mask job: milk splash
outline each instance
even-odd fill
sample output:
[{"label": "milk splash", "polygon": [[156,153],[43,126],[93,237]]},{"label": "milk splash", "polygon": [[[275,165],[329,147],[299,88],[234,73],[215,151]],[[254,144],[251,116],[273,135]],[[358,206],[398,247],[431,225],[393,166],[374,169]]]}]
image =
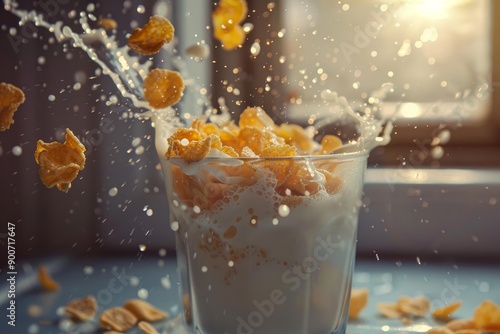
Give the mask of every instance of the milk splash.
[{"label": "milk splash", "polygon": [[[78,19],[82,32],[78,33],[62,22],[51,23],[40,13],[34,10],[27,10],[21,9],[16,1],[10,0],[4,0],[4,9],[20,17],[19,26],[32,22],[38,27],[44,27],[53,34],[58,42],[70,41],[73,47],[82,49],[90,59],[100,66],[103,74],[111,78],[121,95],[132,103],[135,109],[141,111],[134,114],[138,118],[150,118],[155,129],[155,146],[160,150],[164,150],[167,146],[166,140],[176,128],[188,126],[189,120],[183,119],[173,108],[153,109],[143,98],[142,83],[153,65],[151,60],[142,60],[137,56],[130,54],[130,49],[127,45],[119,46],[114,35],[110,35],[102,28],[91,28],[89,20],[96,21],[95,16],[84,11],[78,13]],[[386,84],[371,95],[377,102],[369,107],[370,112],[362,114],[354,111],[344,97],[340,97],[334,92],[326,91],[321,94],[324,101],[333,107],[328,115],[319,119],[315,126],[317,128],[346,116],[356,123],[358,134],[358,138],[351,141],[333,153],[342,153],[359,151],[368,152],[377,146],[389,144],[392,124],[381,119],[377,115],[378,103],[382,101],[386,94],[392,90],[392,85]],[[231,118],[229,113],[222,100],[218,115],[212,115],[213,108],[205,95],[200,94],[195,82],[190,76],[182,57],[172,44],[167,46],[167,51],[172,58],[172,65],[182,74],[187,87],[197,94],[197,100],[201,101],[199,110],[190,110],[191,119],[200,118],[211,121],[218,124]]]}]

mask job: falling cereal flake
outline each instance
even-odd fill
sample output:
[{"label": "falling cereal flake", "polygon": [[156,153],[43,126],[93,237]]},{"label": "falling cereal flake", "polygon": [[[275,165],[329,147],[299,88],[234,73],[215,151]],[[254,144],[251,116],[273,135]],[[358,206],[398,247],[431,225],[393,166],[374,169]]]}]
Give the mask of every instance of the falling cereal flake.
[{"label": "falling cereal flake", "polygon": [[108,194],[111,197],[113,197],[117,195],[118,191],[117,187],[113,187],[109,189]]},{"label": "falling cereal flake", "polygon": [[146,250],[146,245],[141,244],[140,246],[139,244],[139,250],[142,252]]},{"label": "falling cereal flake", "polygon": [[286,205],[284,204],[279,206],[278,212],[281,217],[286,217],[288,216],[290,212],[290,208]]},{"label": "falling cereal flake", "polygon": [[146,288],[142,288],[138,290],[138,294],[137,292],[139,298],[143,299],[147,299],[149,295],[149,293]]}]

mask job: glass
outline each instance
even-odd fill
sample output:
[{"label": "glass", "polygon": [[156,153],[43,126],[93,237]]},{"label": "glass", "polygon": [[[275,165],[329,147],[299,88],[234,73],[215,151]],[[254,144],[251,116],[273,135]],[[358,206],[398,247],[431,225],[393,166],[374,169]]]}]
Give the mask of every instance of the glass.
[{"label": "glass", "polygon": [[168,160],[161,156],[161,163],[166,182],[171,227],[176,233],[176,247],[186,323],[194,333],[212,334],[231,333],[315,333],[320,334],[345,333],[355,252],[357,224],[367,153],[345,153],[325,156],[266,158],[209,158],[188,164],[178,157]]}]

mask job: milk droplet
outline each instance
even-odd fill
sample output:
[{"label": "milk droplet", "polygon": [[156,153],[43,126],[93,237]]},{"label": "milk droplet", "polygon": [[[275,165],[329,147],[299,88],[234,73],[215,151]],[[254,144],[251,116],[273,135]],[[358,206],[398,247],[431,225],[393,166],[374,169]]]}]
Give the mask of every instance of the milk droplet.
[{"label": "milk droplet", "polygon": [[337,93],[330,91],[332,90],[327,89],[325,90],[323,90],[320,95],[323,100],[328,101],[335,101],[339,98],[338,97]]},{"label": "milk droplet", "polygon": [[134,287],[139,285],[140,283],[140,279],[137,277],[136,276],[132,276],[129,281],[131,286],[135,286]]},{"label": "milk droplet", "polygon": [[48,100],[52,102],[56,100],[56,97],[55,96],[51,94],[51,95],[48,96]]},{"label": "milk droplet", "polygon": [[31,334],[37,334],[39,331],[39,326],[36,324],[31,324],[28,329],[28,333]]},{"label": "milk droplet", "polygon": [[444,149],[440,146],[435,146],[431,151],[432,158],[437,160],[441,159],[444,155]]},{"label": "milk droplet", "polygon": [[146,212],[146,215],[150,217],[151,216],[153,215],[153,210],[152,209],[148,209]]},{"label": "milk droplet", "polygon": [[208,269],[206,266],[202,266],[201,269],[201,271],[205,273],[206,271],[207,273]]},{"label": "milk droplet", "polygon": [[481,282],[478,287],[480,292],[486,293],[489,292],[490,289],[489,284],[488,282]]},{"label": "milk droplet", "polygon": [[439,143],[442,145],[446,144],[450,141],[451,137],[451,133],[449,130],[445,129],[440,132],[437,137],[439,138]]},{"label": "milk droplet", "polygon": [[246,23],[243,25],[243,29],[247,34],[253,30],[254,26],[252,23]]},{"label": "milk droplet", "polygon": [[139,146],[141,142],[141,138],[137,137],[133,139],[132,142],[132,146],[135,147]]},{"label": "milk droplet", "polygon": [[171,287],[171,282],[168,275],[166,276],[161,278],[161,282],[162,286],[166,289],[170,289]]},{"label": "milk droplet", "polygon": [[137,8],[137,12],[141,14],[145,13],[145,7],[143,5],[139,5]]},{"label": "milk droplet", "polygon": [[117,195],[118,191],[117,187],[113,187],[109,189],[108,194],[111,197],[113,197]]},{"label": "milk droplet", "polygon": [[162,248],[159,250],[159,256],[163,257],[166,256],[167,252],[166,249]]},{"label": "milk droplet", "polygon": [[253,43],[250,49],[250,52],[254,57],[258,56],[261,50],[261,47],[259,43]]},{"label": "milk droplet", "polygon": [[144,146],[140,145],[142,146],[138,146],[135,150],[135,153],[138,155],[142,155],[144,152],[145,151]]},{"label": "milk droplet", "polygon": [[14,146],[12,149],[12,154],[15,156],[19,156],[21,155],[23,151],[21,147],[19,146]]},{"label": "milk droplet", "polygon": [[146,250],[146,245],[141,244],[140,246],[139,244],[139,250],[142,252]]},{"label": "milk droplet", "polygon": [[233,267],[234,265],[234,263],[231,259],[228,263],[228,264],[229,267]]},{"label": "milk droplet", "polygon": [[170,224],[170,228],[175,232],[178,231],[179,227],[179,223],[176,221],[175,221]]},{"label": "milk droplet", "polygon": [[194,205],[193,210],[195,213],[200,213],[201,211],[200,207],[196,206],[195,207]]},{"label": "milk droplet", "polygon": [[137,292],[139,298],[143,299],[147,299],[149,295],[149,292],[144,288],[142,288],[138,290],[138,294]]},{"label": "milk droplet", "polygon": [[286,217],[288,216],[290,212],[290,208],[286,205],[284,204],[279,206],[278,212],[281,217]]},{"label": "milk droplet", "polygon": [[83,271],[85,275],[89,275],[93,274],[94,270],[95,269],[91,266],[85,266],[83,270]]},{"label": "milk droplet", "polygon": [[186,54],[190,56],[195,58],[196,61],[199,61],[205,58],[209,57],[210,53],[209,46],[206,44],[200,44],[198,45],[193,45],[186,49]]},{"label": "milk droplet", "polygon": [[273,218],[272,222],[274,226],[275,225],[278,225],[279,224],[279,220],[277,218]]}]

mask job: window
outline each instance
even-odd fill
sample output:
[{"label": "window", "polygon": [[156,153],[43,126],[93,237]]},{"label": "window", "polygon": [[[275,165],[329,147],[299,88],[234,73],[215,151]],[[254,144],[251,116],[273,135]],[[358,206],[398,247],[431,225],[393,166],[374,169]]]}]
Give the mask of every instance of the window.
[{"label": "window", "polygon": [[[500,166],[500,114],[496,89],[498,66],[499,6],[490,0],[462,0],[446,1],[416,0],[332,2],[327,0],[296,1],[283,0],[267,4],[252,4],[250,20],[254,25],[248,43],[231,58],[221,52],[215,54],[214,82],[223,84],[214,88],[214,96],[225,96],[235,111],[241,109],[241,101],[245,100],[248,104],[262,105],[279,121],[290,119],[307,124],[311,114],[318,116],[327,113],[330,105],[322,99],[322,92],[330,90],[347,97],[353,108],[362,112],[380,102],[380,115],[386,117],[394,117],[395,128],[391,145],[373,151],[370,160],[370,166],[397,166],[404,162],[404,156],[418,150],[422,154],[420,166],[465,167],[487,167]],[[383,99],[379,97],[387,83],[393,84],[393,89]],[[239,98],[226,91],[234,85],[243,93]],[[221,79],[231,77],[231,70],[236,70],[241,78],[228,82]],[[250,50],[253,44],[259,45],[260,53],[254,56]]]},{"label": "window", "polygon": [[[485,254],[496,245],[500,204],[500,94],[497,90],[500,74],[500,4],[490,0],[394,0],[354,1],[308,0],[247,1],[250,8],[245,28],[249,33],[243,48],[230,52],[224,51],[210,36],[210,12],[214,3],[196,0],[170,1],[139,5],[126,0],[118,7],[102,1],[95,5],[95,16],[112,14],[119,22],[120,32],[129,31],[139,21],[158,11],[172,19],[179,39],[177,47],[182,51],[193,43],[204,41],[211,46],[211,59],[200,62],[189,59],[187,65],[191,78],[199,84],[188,89],[206,88],[215,108],[225,104],[231,111],[238,112],[250,105],[262,106],[278,122],[291,120],[307,124],[312,113],[319,115],[328,109],[322,94],[329,89],[347,97],[354,108],[362,112],[377,103],[376,91],[390,81],[394,88],[381,103],[382,115],[396,115],[391,145],[374,150],[371,155],[359,227],[359,254],[371,254],[375,251],[406,255],[423,248],[430,254],[464,254],[464,244],[478,254]],[[26,89],[29,98],[9,134],[0,134],[0,158],[7,168],[0,176],[0,187],[11,192],[1,218],[24,221],[19,227],[20,245],[33,250],[75,249],[82,252],[101,249],[137,250],[138,244],[156,248],[173,246],[173,235],[168,226],[167,204],[150,126],[136,121],[124,122],[119,116],[128,109],[105,105],[117,89],[106,78],[95,75],[97,67],[83,54],[67,45],[50,42],[51,34],[40,28],[14,50],[6,37],[19,20],[3,10],[1,30],[1,57],[7,65],[1,80],[16,83]],[[114,131],[99,138],[99,145],[92,145],[83,178],[75,182],[68,197],[40,186],[31,153],[38,139],[55,140],[63,127],[71,127],[80,138],[97,129],[103,117],[113,118]],[[85,10],[88,3],[74,2],[51,19],[68,19],[72,9]],[[78,90],[71,88],[82,74],[86,78]],[[18,157],[11,152],[17,144],[26,152]],[[186,99],[183,110],[190,110],[194,101]],[[158,63],[172,60],[166,55],[160,55]]]},{"label": "window", "polygon": [[[317,116],[328,112],[329,105],[321,96],[326,89],[347,97],[354,109],[362,112],[376,104],[380,88],[386,83],[393,83],[393,91],[388,93],[381,104],[381,111],[385,116],[394,115],[395,127],[390,145],[377,148],[371,153],[359,226],[358,254],[372,256],[379,251],[383,256],[397,254],[435,256],[499,256],[498,252],[488,253],[487,248],[495,248],[495,241],[489,236],[500,231],[498,201],[500,190],[500,94],[497,90],[499,78],[500,5],[492,0],[440,0],[342,1],[314,0],[304,1],[283,0],[265,4],[252,2],[249,21],[254,24],[248,41],[241,50],[231,53],[215,52],[214,79],[214,96],[224,96],[231,110],[241,110],[247,104],[260,105],[279,122],[291,119],[307,124],[313,113]],[[234,86],[241,92],[240,97],[233,94]]]}]

